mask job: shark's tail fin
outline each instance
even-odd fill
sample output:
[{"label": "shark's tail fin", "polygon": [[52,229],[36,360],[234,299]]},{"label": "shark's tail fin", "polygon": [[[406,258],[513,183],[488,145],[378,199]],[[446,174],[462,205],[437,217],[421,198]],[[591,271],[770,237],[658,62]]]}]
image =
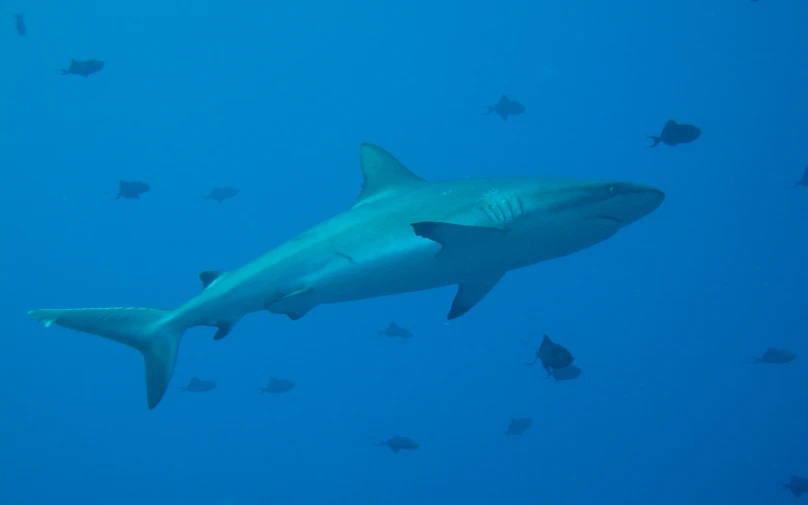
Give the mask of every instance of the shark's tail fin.
[{"label": "shark's tail fin", "polygon": [[54,309],[34,310],[27,312],[30,317],[49,326],[53,324],[70,329],[103,337],[129,346],[141,352],[144,356],[148,405],[149,409],[153,409],[161,400],[169,384],[175,365],[180,341],[186,328],[173,325],[170,317],[171,311],[148,308],[117,308]]},{"label": "shark's tail fin", "polygon": [[649,148],[655,147],[662,141],[661,137],[654,136],[650,136],[646,138],[646,140],[650,139],[654,142],[650,145],[646,147],[650,147]]},{"label": "shark's tail fin", "polygon": [[489,115],[493,113],[494,111],[494,107],[492,106],[485,106],[483,107],[487,109],[487,111],[482,113],[482,115]]}]

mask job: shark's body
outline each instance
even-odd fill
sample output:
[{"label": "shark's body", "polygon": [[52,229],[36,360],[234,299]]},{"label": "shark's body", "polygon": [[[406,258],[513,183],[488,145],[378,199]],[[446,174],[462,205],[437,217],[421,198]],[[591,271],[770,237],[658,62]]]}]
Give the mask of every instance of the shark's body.
[{"label": "shark's body", "polygon": [[52,324],[109,338],[140,350],[145,357],[148,404],[151,409],[159,403],[172,375],[180,340],[185,329],[197,326],[217,326],[216,339],[223,338],[245,314],[265,310],[299,319],[315,306],[416,291],[456,284],[460,285],[448,318],[460,317],[482,299],[507,271],[576,252],[605,240],[626,225],[655,210],[665,198],[661,191],[628,183],[535,178],[504,178],[427,182],[412,173],[386,151],[371,144],[362,144],[360,154],[364,180],[362,192],[352,208],[314,227],[230,273],[202,272],[203,290],[174,311],[144,308],[50,309],[29,311],[31,317],[48,325]]}]

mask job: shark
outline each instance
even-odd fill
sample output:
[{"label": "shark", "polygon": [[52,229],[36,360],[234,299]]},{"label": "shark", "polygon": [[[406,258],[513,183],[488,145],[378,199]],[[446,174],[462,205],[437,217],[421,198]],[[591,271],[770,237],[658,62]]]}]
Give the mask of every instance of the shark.
[{"label": "shark", "polygon": [[378,144],[362,143],[359,150],[363,185],[352,207],[310,228],[237,269],[229,271],[207,271],[200,273],[201,291],[174,310],[137,307],[42,309],[28,311],[30,317],[48,327],[53,325],[106,338],[138,350],[144,358],[147,405],[150,410],[158,406],[171,380],[183,334],[187,329],[200,326],[217,328],[213,339],[223,339],[245,315],[261,311],[285,315],[297,321],[318,305],[346,302],[457,285],[457,291],[447,317],[458,318],[480,303],[507,272],[583,250],[600,243],[658,208],[666,197],[660,189],[628,182],[532,177],[473,178],[445,181],[427,181],[414,173]]}]

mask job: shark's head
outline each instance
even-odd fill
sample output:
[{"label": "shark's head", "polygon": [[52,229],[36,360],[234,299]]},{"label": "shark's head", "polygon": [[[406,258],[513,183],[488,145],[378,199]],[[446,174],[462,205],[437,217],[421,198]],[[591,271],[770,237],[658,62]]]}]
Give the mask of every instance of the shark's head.
[{"label": "shark's head", "polygon": [[610,221],[622,228],[651,213],[661,205],[665,196],[663,192],[655,188],[626,182],[554,181],[553,183],[541,185],[529,195],[531,200],[547,214],[567,220],[584,220],[597,219]]},{"label": "shark's head", "polygon": [[490,193],[483,200],[486,205],[492,205],[485,212],[489,220],[508,228],[513,248],[524,253],[513,263],[523,266],[546,260],[563,256],[588,248],[609,238],[621,229],[654,211],[664,201],[664,193],[655,188],[629,183],[608,181],[604,182],[563,179],[534,179],[530,181],[514,181],[509,190]]}]

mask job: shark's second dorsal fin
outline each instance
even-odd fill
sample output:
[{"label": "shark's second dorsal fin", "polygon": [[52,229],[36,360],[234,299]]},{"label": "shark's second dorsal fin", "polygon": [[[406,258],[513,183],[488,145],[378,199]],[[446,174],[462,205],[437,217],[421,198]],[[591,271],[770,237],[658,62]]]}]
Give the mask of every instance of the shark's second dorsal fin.
[{"label": "shark's second dorsal fin", "polygon": [[383,197],[396,189],[424,182],[424,180],[410,171],[392,155],[380,147],[369,143],[362,143],[360,147],[360,162],[363,175],[363,185],[360,195],[352,208],[355,208]]},{"label": "shark's second dorsal fin", "polygon": [[224,273],[217,271],[204,271],[199,274],[200,279],[203,284],[203,289],[205,289],[211,285],[215,281],[221,277]]}]

